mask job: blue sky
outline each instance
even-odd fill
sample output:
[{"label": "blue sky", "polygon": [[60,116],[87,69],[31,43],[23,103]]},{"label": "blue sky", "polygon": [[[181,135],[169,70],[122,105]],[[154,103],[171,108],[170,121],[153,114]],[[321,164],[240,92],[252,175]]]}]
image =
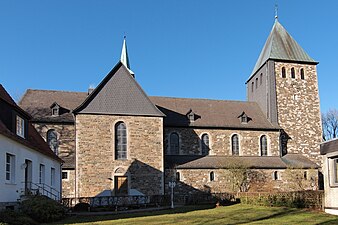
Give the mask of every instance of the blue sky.
[{"label": "blue sky", "polygon": [[[246,100],[245,82],[251,72],[274,22],[274,0],[239,1],[209,0],[173,0],[169,1],[159,0],[99,0],[17,1],[1,0],[0,5],[0,82],[17,101],[27,89],[43,89],[77,91],[87,91],[89,85],[97,85],[119,60],[123,38],[126,34],[131,67],[138,81],[148,95],[157,96],[187,97],[232,100]],[[319,1],[315,0],[278,0],[278,14],[280,22],[312,58],[320,62],[318,68],[320,98],[322,113],[331,108],[338,108],[337,94],[338,74],[337,68],[338,60],[338,1],[334,0]]]}]

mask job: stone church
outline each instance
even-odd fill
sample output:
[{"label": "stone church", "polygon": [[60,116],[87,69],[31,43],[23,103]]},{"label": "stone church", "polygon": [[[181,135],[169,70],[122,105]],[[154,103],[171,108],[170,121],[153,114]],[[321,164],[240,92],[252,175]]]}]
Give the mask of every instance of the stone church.
[{"label": "stone church", "polygon": [[137,82],[136,77],[130,67],[125,38],[123,43],[121,59],[105,77],[97,87],[84,92],[75,92],[28,89],[18,104],[32,116],[35,128],[48,143],[53,151],[64,160],[62,176],[63,197],[86,197],[108,195],[160,195],[168,193],[168,181],[176,180],[175,192],[183,194],[189,193],[237,191],[232,182],[233,176],[230,172],[235,168],[244,168],[258,175],[252,181],[245,191],[285,191],[294,189],[289,185],[294,182],[288,174],[288,170],[301,171],[301,177],[305,182],[302,189],[317,189],[321,160],[320,156],[321,124],[316,65],[319,63],[312,59],[276,19],[270,34],[246,83],[247,93],[247,101],[238,101],[161,97],[148,96]]}]

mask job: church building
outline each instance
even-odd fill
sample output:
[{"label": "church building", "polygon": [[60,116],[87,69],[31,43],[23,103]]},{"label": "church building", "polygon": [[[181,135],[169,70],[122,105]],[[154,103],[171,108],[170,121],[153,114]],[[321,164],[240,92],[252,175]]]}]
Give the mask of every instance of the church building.
[{"label": "church building", "polygon": [[[130,68],[125,38],[123,42],[121,59],[105,77],[97,87],[86,92],[75,92],[28,89],[18,104],[32,116],[33,124],[43,138],[49,143],[50,147],[64,162],[62,169],[63,197],[89,197],[107,195],[157,195],[168,194],[168,181],[176,181],[175,192],[179,194],[245,191],[284,191],[304,189],[318,190],[318,179],[321,165],[320,146],[322,133],[316,68],[317,64],[289,34],[276,18],[275,22],[255,66],[246,83],[247,101],[215,100],[148,96],[137,82],[137,78]],[[249,171],[246,180],[251,182],[235,187],[233,169]],[[296,187],[292,174],[301,173],[302,185]]]}]

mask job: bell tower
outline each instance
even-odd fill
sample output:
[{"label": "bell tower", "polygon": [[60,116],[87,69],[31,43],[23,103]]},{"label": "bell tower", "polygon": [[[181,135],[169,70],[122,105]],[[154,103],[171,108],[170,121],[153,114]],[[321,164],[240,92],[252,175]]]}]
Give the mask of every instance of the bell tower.
[{"label": "bell tower", "polygon": [[297,154],[301,154],[313,160],[320,165],[320,154],[319,145],[322,140],[321,118],[320,109],[316,65],[319,63],[312,59],[292,37],[279,22],[276,17],[274,25],[258,59],[250,77],[246,82],[247,90],[247,100],[257,102],[270,122],[281,127],[280,144],[280,152],[281,156],[292,153]]}]

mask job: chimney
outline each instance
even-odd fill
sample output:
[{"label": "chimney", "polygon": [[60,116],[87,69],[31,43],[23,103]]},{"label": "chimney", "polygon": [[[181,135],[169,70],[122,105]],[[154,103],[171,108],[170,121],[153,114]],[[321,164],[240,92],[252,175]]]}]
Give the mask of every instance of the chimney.
[{"label": "chimney", "polygon": [[94,85],[90,85],[88,89],[88,95],[90,95],[93,91],[95,89]]}]

